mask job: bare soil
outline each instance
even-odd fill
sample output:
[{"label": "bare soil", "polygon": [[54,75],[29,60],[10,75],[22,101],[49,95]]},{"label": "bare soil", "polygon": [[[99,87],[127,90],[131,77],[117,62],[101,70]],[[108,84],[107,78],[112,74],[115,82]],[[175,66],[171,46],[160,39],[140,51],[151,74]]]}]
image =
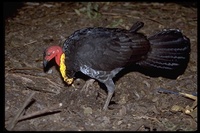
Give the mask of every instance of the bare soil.
[{"label": "bare soil", "polygon": [[[197,8],[193,6],[174,3],[140,3],[130,2],[126,3],[120,2],[116,2],[80,3],[57,3],[53,2],[45,3],[32,3],[28,2],[18,9],[16,15],[5,19],[5,130],[24,131],[94,131],[99,130],[104,131],[121,130],[132,131],[192,131],[197,130],[197,100],[176,94],[180,92],[188,94],[197,94]],[[86,78],[79,78],[75,81],[73,86],[68,86],[64,83],[57,66],[52,62],[48,71],[45,73],[43,69],[43,52],[49,45],[62,45],[65,39],[76,30],[87,27],[112,27],[129,29],[135,21],[142,21],[146,24],[140,31],[148,36],[165,28],[178,28],[191,40],[191,53],[189,63],[185,72],[176,79],[171,79],[163,77],[152,77],[136,71],[130,71],[115,79],[116,89],[115,93],[110,105],[110,109],[106,111],[102,110],[107,94],[103,85],[95,81],[94,87],[90,87],[87,93],[81,90],[85,82]]]}]

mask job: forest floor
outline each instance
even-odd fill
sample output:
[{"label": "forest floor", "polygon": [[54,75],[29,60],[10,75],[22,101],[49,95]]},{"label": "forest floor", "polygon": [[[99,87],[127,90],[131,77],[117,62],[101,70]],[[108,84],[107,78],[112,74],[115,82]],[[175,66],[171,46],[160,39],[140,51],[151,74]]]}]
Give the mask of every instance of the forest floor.
[{"label": "forest floor", "polygon": [[[113,2],[97,2],[83,3],[79,2],[75,3],[50,2],[32,3],[28,2],[18,9],[16,15],[5,19],[5,130],[24,131],[95,131],[99,130],[104,131],[167,131],[192,131],[197,130],[197,101],[195,96],[197,93],[197,8],[193,6],[176,3],[161,3]],[[80,78],[75,81],[73,86],[67,86],[64,82],[55,64],[45,73],[43,69],[43,53],[46,48],[51,45],[62,45],[66,38],[71,35],[74,31],[87,27],[104,27],[129,29],[136,21],[142,21],[145,25],[139,32],[149,36],[165,28],[178,28],[190,39],[191,45],[191,49],[190,60],[184,73],[176,79],[170,79],[163,77],[151,77],[136,71],[128,72],[115,80],[116,89],[110,105],[110,109],[106,111],[102,110],[107,94],[104,87],[96,81],[93,87],[89,88],[88,94],[80,90],[86,81]],[[191,94],[193,95],[189,98],[178,93]]]}]

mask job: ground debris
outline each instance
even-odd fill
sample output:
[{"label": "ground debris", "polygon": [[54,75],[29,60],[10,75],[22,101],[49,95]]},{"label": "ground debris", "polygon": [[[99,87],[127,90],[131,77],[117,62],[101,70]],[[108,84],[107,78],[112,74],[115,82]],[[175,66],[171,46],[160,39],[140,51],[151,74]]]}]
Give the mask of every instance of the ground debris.
[{"label": "ground debris", "polygon": [[[14,16],[10,17],[5,20],[5,126],[8,127],[10,123],[9,120],[13,119],[22,107],[22,105],[27,99],[23,98],[35,91],[34,100],[35,102],[26,107],[27,108],[20,113],[24,115],[17,118],[18,121],[21,117],[21,121],[14,124],[13,130],[18,131],[83,131],[97,131],[101,130],[106,131],[168,131],[193,131],[197,130],[197,101],[194,96],[186,98],[180,94],[164,93],[155,93],[155,88],[161,87],[174,92],[197,92],[197,8],[190,6],[186,6],[180,3],[140,2],[91,2],[87,3],[83,2],[25,2],[24,6],[18,10]],[[43,71],[43,52],[49,45],[62,45],[67,37],[77,30],[88,27],[107,27],[124,28],[128,30],[136,21],[142,21],[146,24],[139,32],[149,36],[165,28],[178,28],[191,40],[191,48],[190,61],[186,70],[181,76],[176,79],[168,79],[161,77],[151,77],[135,71],[128,72],[115,80],[116,88],[115,94],[111,101],[110,108],[107,112],[102,111],[102,107],[107,96],[107,92],[104,86],[97,81],[85,92],[81,90],[86,80],[75,81],[73,86],[69,86],[65,84],[59,72],[59,68],[55,66],[55,62],[51,62],[49,74]],[[22,118],[29,115],[51,109],[52,107],[55,114],[38,115],[25,119]],[[58,104],[62,102],[62,107]]]}]

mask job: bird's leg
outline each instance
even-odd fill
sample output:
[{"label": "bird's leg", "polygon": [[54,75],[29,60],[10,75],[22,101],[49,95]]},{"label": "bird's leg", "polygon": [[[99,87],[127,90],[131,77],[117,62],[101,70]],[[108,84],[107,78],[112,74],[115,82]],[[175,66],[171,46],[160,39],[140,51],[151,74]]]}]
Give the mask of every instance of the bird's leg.
[{"label": "bird's leg", "polygon": [[89,79],[89,81],[88,79],[81,90],[82,91],[88,92],[88,89],[91,85],[92,87],[95,80],[93,79]]},{"label": "bird's leg", "polygon": [[112,80],[113,79],[110,79],[106,81],[105,84],[107,88],[108,92],[107,98],[103,108],[103,110],[107,110],[108,108],[108,106],[110,102],[114,92],[115,88],[115,86]]},{"label": "bird's leg", "polygon": [[108,106],[110,102],[114,92],[110,93],[112,92],[108,92],[108,95],[106,101],[104,105],[103,110],[107,110],[108,108]]}]

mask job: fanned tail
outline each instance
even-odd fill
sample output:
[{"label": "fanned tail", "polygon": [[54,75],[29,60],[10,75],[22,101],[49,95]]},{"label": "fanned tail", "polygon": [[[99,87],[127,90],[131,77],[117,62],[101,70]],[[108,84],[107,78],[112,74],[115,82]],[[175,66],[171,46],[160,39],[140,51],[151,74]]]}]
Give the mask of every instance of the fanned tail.
[{"label": "fanned tail", "polygon": [[184,70],[187,66],[188,60],[189,62],[190,46],[190,41],[187,37],[182,34],[180,30],[174,29],[170,29],[166,30],[166,29],[162,31],[161,31],[150,37],[148,39],[151,45],[151,49],[147,55],[146,59],[137,63],[138,65],[143,67],[145,68],[149,68],[155,70],[154,72],[161,70],[161,72],[165,72],[162,70],[178,72],[180,71],[184,71]]}]

